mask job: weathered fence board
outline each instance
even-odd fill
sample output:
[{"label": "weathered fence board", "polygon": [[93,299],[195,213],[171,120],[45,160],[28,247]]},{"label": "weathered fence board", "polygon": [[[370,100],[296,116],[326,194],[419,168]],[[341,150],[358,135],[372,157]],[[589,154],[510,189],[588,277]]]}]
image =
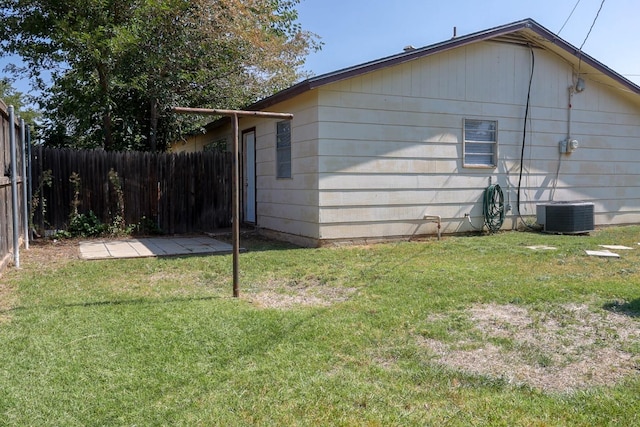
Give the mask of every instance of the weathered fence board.
[{"label": "weathered fence board", "polygon": [[[0,169],[1,173],[0,180],[0,271],[2,271],[13,258],[14,240],[14,233],[13,216],[16,211],[19,217],[19,240],[23,238],[25,228],[23,211],[24,207],[23,192],[23,187],[25,180],[22,174],[23,167],[22,155],[24,148],[20,135],[20,126],[17,122],[11,123],[9,117],[9,111],[4,102],[0,100]],[[10,141],[10,128],[14,127],[16,142],[16,167],[17,175],[16,180],[18,188],[18,206],[12,206],[11,160]]]},{"label": "weathered fence board", "polygon": [[[52,187],[42,186],[41,197],[46,201],[46,210],[38,209],[34,213],[34,223],[41,229],[64,229],[68,224],[74,201],[74,185],[69,181],[73,173],[79,175],[78,213],[86,213],[92,210],[103,223],[112,223],[119,210],[119,200],[123,201],[124,220],[128,225],[137,224],[144,220],[153,221],[164,233],[171,234],[208,231],[230,226],[231,214],[231,153],[208,152],[181,154],[134,152],[107,152],[100,150],[77,150],[34,147],[32,153],[34,192],[42,180],[45,172],[50,169],[53,180]],[[117,180],[109,178],[110,169],[117,173]]]}]

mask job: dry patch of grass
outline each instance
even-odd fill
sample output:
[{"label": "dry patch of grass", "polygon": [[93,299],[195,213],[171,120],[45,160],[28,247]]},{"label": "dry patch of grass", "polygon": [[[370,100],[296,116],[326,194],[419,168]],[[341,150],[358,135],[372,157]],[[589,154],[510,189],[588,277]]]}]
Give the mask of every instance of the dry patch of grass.
[{"label": "dry patch of grass", "polygon": [[36,240],[31,242],[29,250],[21,250],[20,254],[24,267],[36,267],[40,270],[45,268],[50,269],[60,268],[72,261],[79,259],[79,240],[75,239],[55,240]]},{"label": "dry patch of grass", "polygon": [[[473,328],[452,341],[420,337],[420,344],[428,349],[438,363],[464,372],[505,379],[510,383],[527,385],[548,392],[567,392],[597,386],[610,386],[629,376],[638,374],[640,363],[628,349],[629,345],[640,338],[640,333],[638,321],[623,314],[593,309],[586,305],[560,305],[544,311],[538,311],[514,305],[483,304],[472,307],[466,314]],[[440,316],[433,321],[443,321]]]},{"label": "dry patch of grass", "polygon": [[348,287],[336,287],[325,283],[317,279],[311,278],[299,280],[270,280],[259,285],[253,293],[244,294],[247,299],[256,305],[265,308],[273,308],[286,309],[301,306],[329,306],[335,303],[345,301],[356,291],[356,288]]}]

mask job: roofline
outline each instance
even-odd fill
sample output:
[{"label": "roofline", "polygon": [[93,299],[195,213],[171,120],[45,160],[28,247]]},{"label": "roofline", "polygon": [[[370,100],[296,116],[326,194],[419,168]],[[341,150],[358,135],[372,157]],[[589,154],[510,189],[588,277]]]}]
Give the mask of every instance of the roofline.
[{"label": "roofline", "polygon": [[532,31],[572,55],[626,87],[636,94],[640,94],[640,87],[615,71],[588,55],[536,22],[535,20],[529,18],[520,21],[462,36],[420,48],[379,59],[310,78],[255,103],[247,107],[248,110],[261,110],[291,98],[318,87],[373,71],[460,47],[527,29]]},{"label": "roofline", "polygon": [[599,61],[590,56],[550,31],[533,20],[529,19],[528,21],[533,25],[527,27],[542,37],[576,57],[581,59],[581,61],[587,64],[626,87],[633,92],[640,95],[640,86],[620,74]]}]

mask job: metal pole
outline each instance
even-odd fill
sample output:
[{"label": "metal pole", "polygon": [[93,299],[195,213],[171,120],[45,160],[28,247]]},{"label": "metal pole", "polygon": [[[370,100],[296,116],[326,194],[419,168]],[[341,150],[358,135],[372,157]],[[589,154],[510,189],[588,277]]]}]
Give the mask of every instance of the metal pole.
[{"label": "metal pole", "polygon": [[292,119],[294,114],[288,113],[278,113],[258,111],[235,110],[215,109],[198,108],[178,107],[174,107],[173,111],[179,114],[189,114],[210,115],[231,116],[235,115],[239,117],[258,117],[273,118]]},{"label": "metal pole", "polygon": [[29,209],[27,185],[27,161],[28,163],[27,154],[25,122],[23,118],[20,121],[20,131],[21,143],[20,145],[22,153],[22,176],[23,210],[23,221],[25,245],[25,249],[29,251],[29,227],[28,223],[29,215]]},{"label": "metal pole", "polygon": [[[27,186],[28,190],[27,203],[26,201],[30,213],[33,209],[32,202],[33,193],[32,182],[32,173],[31,150],[31,140],[30,129],[27,125],[26,131],[27,131],[26,141],[27,151]],[[29,235],[32,238],[31,229],[31,224],[27,224]]]},{"label": "metal pole", "polygon": [[231,117],[232,123],[233,153],[232,164],[232,229],[233,251],[233,297],[239,297],[239,242],[240,216],[239,212],[240,208],[239,197],[239,164],[238,115],[233,113]]},{"label": "metal pole", "polygon": [[15,124],[15,114],[13,105],[8,107],[9,117],[9,128],[10,150],[10,159],[11,165],[10,169],[11,173],[12,203],[13,235],[13,252],[15,267],[20,269],[19,246],[19,222],[18,201],[17,178],[17,165]]}]

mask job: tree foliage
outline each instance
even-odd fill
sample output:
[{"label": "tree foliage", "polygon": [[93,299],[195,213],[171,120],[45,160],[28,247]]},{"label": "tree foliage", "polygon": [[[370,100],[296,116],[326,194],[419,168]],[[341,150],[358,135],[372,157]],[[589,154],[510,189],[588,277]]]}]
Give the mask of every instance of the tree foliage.
[{"label": "tree foliage", "polygon": [[28,105],[29,100],[27,96],[14,88],[13,83],[9,78],[3,77],[5,78],[0,78],[0,98],[5,104],[14,106],[16,112],[20,118],[24,119],[26,123],[33,125],[35,121],[39,116],[39,112],[35,110]]},{"label": "tree foliage", "polygon": [[193,118],[173,115],[171,108],[176,105],[215,108],[238,108],[290,85],[301,77],[300,68],[309,50],[320,48],[316,36],[303,30],[296,22],[298,0],[0,0],[0,26],[7,35],[0,44],[1,52],[20,54],[26,65],[22,71],[29,74],[37,86],[46,87],[43,71],[50,73],[52,85],[40,99],[45,116],[45,139],[49,144],[116,149],[162,149],[182,131],[194,126]]}]

